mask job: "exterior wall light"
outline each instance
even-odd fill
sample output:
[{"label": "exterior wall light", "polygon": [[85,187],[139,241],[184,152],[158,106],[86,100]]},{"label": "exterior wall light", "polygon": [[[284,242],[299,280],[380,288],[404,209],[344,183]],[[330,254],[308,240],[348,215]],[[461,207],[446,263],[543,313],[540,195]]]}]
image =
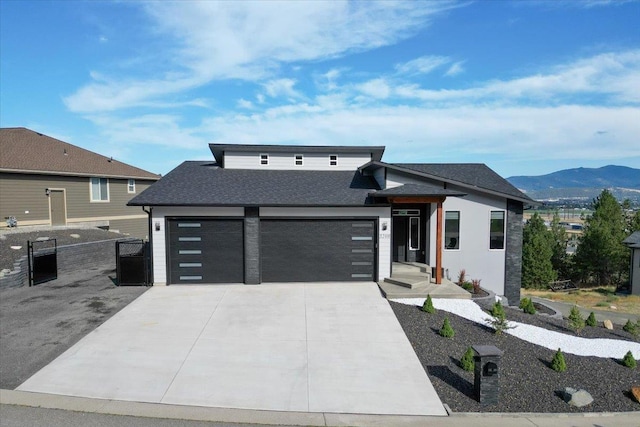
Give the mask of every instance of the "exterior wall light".
[{"label": "exterior wall light", "polygon": [[51,191],[49,190],[51,189],[47,188],[45,190],[45,194],[46,196],[50,196]]}]

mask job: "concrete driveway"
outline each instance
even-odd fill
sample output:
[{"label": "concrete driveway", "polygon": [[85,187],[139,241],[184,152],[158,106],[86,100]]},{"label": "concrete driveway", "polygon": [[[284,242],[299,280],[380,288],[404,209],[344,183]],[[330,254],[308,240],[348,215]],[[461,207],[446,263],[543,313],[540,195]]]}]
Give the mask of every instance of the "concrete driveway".
[{"label": "concrete driveway", "polygon": [[204,406],[289,411],[374,414],[447,415],[444,408],[389,305],[381,296],[375,283],[291,283],[254,286],[230,285],[154,287],[19,386],[17,390],[120,400]]}]

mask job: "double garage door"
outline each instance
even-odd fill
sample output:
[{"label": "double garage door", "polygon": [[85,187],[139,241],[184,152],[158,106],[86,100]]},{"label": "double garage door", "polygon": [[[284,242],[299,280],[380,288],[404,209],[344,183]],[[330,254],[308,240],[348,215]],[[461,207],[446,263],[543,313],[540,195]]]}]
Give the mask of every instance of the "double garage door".
[{"label": "double garage door", "polygon": [[[345,219],[334,220],[330,219],[260,219],[260,266],[262,282],[354,281],[375,281],[376,262],[375,233],[375,220]],[[178,218],[169,220],[168,275],[171,284],[190,283],[244,283],[244,234],[243,219],[208,219]]]}]

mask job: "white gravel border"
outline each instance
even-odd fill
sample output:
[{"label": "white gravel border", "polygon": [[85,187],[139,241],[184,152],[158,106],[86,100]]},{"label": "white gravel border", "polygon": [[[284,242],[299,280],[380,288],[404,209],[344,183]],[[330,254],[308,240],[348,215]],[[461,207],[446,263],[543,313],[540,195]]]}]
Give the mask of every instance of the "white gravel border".
[{"label": "white gravel border", "polygon": [[[635,359],[640,359],[640,343],[613,339],[589,339],[548,330],[543,328],[513,321],[509,321],[509,325],[517,327],[505,331],[505,333],[552,350],[560,349],[564,352],[581,356],[594,356],[598,357],[622,359],[627,352],[631,351]],[[453,299],[433,299],[433,304],[436,309],[446,311],[477,323],[489,326],[487,322],[490,316],[471,300]],[[404,299],[391,299],[391,301],[407,305],[423,306],[425,298],[406,298]]]}]

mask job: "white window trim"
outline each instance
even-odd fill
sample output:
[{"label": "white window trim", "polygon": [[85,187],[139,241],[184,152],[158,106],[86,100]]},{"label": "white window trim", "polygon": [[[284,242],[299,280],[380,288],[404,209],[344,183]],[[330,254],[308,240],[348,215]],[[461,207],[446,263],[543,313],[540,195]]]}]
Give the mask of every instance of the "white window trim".
[{"label": "white window trim", "polygon": [[127,190],[128,194],[135,194],[136,192],[136,186],[135,179],[128,179],[127,182]]},{"label": "white window trim", "polygon": [[[338,155],[330,155],[329,158],[329,165],[332,166],[337,167],[338,165]],[[332,164],[332,162],[335,162],[335,164]],[[335,158],[335,160],[333,159],[331,158]]]},{"label": "white window trim", "polygon": [[460,251],[461,249],[461,243],[460,239],[461,229],[461,211],[459,210],[449,210],[444,212],[444,224],[443,237],[446,233],[446,213],[449,212],[457,212],[458,214],[458,247],[456,248],[447,248],[447,244],[446,239],[443,238],[443,244],[443,249],[447,251]]},{"label": "white window trim", "polygon": [[[89,190],[90,202],[93,203],[109,203],[110,201],[110,183],[108,178],[98,177],[91,177],[89,181]],[[105,179],[107,184],[106,186],[107,190],[107,194],[106,199],[102,200],[103,199],[95,200],[93,198],[93,180],[95,179],[99,179],[97,180]]]},{"label": "white window trim", "polygon": [[[302,154],[295,154],[294,157],[294,165],[297,166],[304,166],[304,155]],[[300,164],[297,163],[300,162]]]},{"label": "white window trim", "polygon": [[[269,154],[267,153],[260,153],[259,156],[259,163],[262,167],[263,166],[269,165]],[[265,163],[262,162],[264,161]],[[264,160],[263,158],[264,156]]]},{"label": "white window trim", "polygon": [[[507,210],[495,209],[489,211],[489,238],[487,242],[488,244],[489,251],[505,252],[506,248],[506,241],[507,237],[506,232],[506,224],[507,220],[506,211]],[[491,216],[493,212],[503,212],[503,231],[502,229],[503,237],[503,243],[502,248],[491,248]]]}]

